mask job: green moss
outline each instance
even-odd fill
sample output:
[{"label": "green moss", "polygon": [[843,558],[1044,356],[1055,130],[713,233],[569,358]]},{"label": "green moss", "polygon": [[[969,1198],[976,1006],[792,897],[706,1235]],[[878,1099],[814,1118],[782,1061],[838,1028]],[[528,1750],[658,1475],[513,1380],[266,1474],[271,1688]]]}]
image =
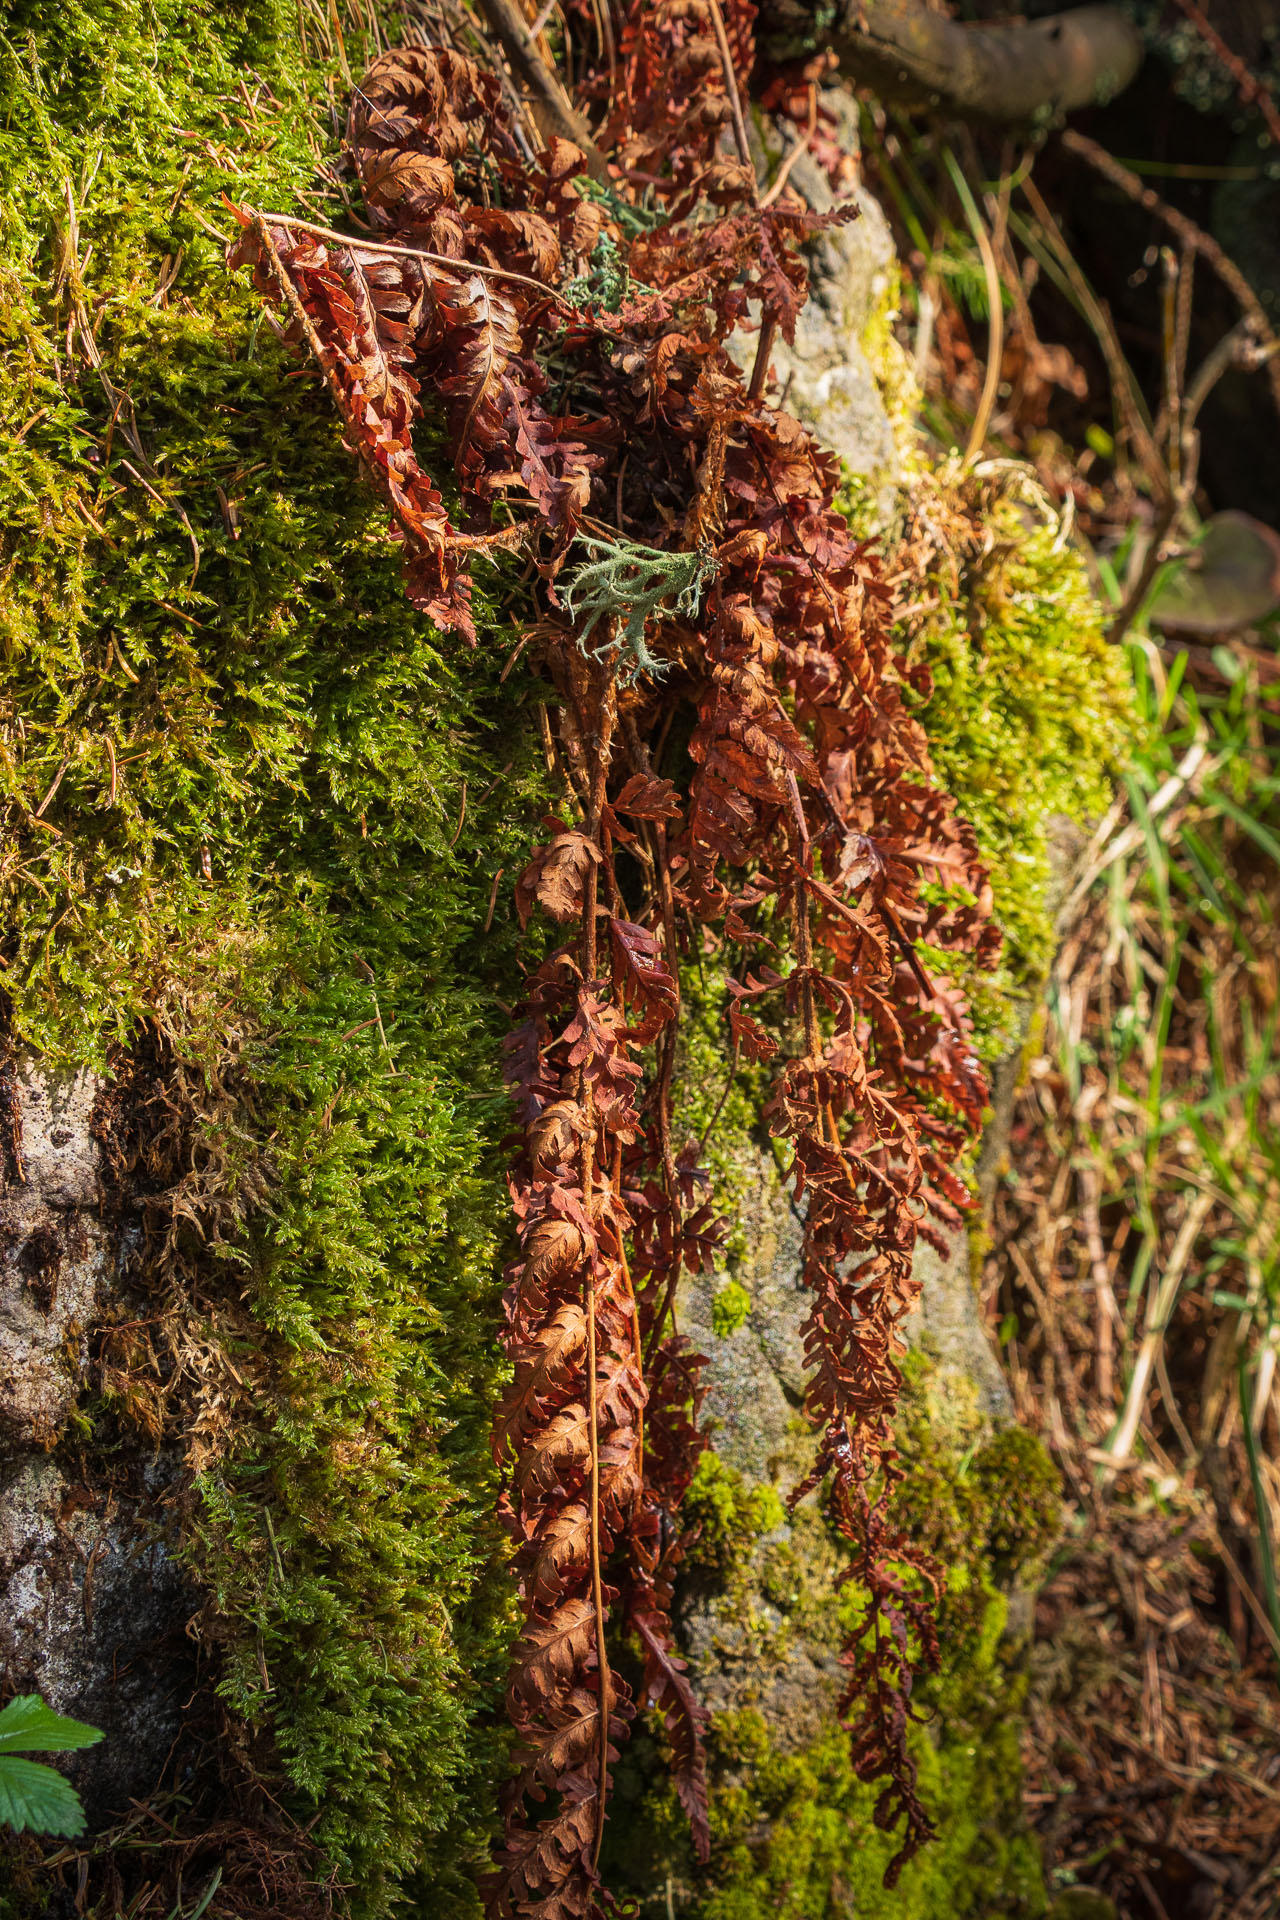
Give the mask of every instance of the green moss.
[{"label": "green moss", "polygon": [[[1011,464],[967,474],[956,462],[933,470],[917,462],[906,490],[923,509],[930,540],[924,574],[913,580],[912,600],[929,610],[912,622],[906,660],[929,668],[932,694],[916,701],[939,777],[972,825],[990,877],[994,914],[1005,935],[1001,963],[993,974],[961,969],[984,1058],[996,1058],[1015,1041],[1021,1008],[1045,975],[1055,946],[1052,849],[1056,820],[1084,827],[1106,810],[1114,775],[1128,757],[1138,725],[1124,653],[1108,645],[1082,557],[1069,542],[1026,469]],[[874,505],[865,487],[851,479],[843,491],[841,505],[864,538],[877,533]],[[919,550],[895,545],[891,565],[917,564]],[[926,952],[926,959],[954,974],[955,961]]]},{"label": "green moss", "polygon": [[748,1484],[740,1473],[710,1451],[701,1455],[687,1494],[683,1510],[694,1538],[689,1565],[715,1576],[719,1585],[727,1585],[747,1573],[758,1539],[784,1524],[787,1515],[781,1498],[772,1486],[764,1483]]},{"label": "green moss", "polygon": [[[794,1726],[745,1703],[715,1715],[710,1744],[713,1851],[709,1869],[699,1871],[692,1858],[680,1809],[665,1780],[650,1783],[657,1754],[641,1734],[623,1767],[619,1790],[631,1804],[612,1837],[614,1885],[637,1898],[642,1913],[661,1915],[670,1903],[692,1920],[907,1920],[1035,1920],[1047,1907],[1038,1858],[1021,1813],[1018,1733],[1023,1684],[1007,1634],[1007,1584],[1045,1553],[1060,1524],[1058,1478],[1038,1442],[1015,1429],[969,1444],[978,1428],[959,1407],[942,1408],[929,1366],[914,1359],[897,1433],[906,1473],[897,1511],[949,1574],[941,1610],[942,1672],[918,1690],[924,1721],[914,1738],[922,1792],[938,1824],[938,1840],[907,1867],[893,1893],[881,1883],[895,1846],[874,1824],[876,1789],[858,1782],[850,1768],[847,1737],[827,1718],[816,1738],[796,1739]],[[750,1485],[721,1462],[704,1460],[690,1495],[698,1528],[688,1592],[723,1625],[722,1649],[733,1621],[742,1636],[734,1643],[752,1669],[786,1659],[792,1635],[812,1652],[839,1642],[837,1611],[849,1620],[857,1610],[857,1591],[835,1604],[840,1558],[813,1503],[802,1506],[788,1530],[773,1490]]]},{"label": "green moss", "polygon": [[1122,652],[1108,645],[1082,558],[1062,536],[1058,524],[1019,498],[1014,488],[971,485],[962,500],[974,523],[971,540],[953,551],[960,591],[943,567],[922,588],[921,598],[937,593],[941,603],[926,623],[922,648],[935,684],[922,713],[939,773],[973,823],[992,876],[996,915],[1005,933],[1005,966],[1016,986],[1025,987],[1041,979],[1054,950],[1050,894],[1050,831],[1055,815],[1081,824],[1103,812],[1110,799],[1109,778],[1126,755],[1134,722],[1128,674]]},{"label": "green moss", "polygon": [[[526,679],[497,680],[515,637],[482,602],[480,652],[443,642],[403,601],[397,555],[316,379],[282,346],[209,228],[231,226],[219,196],[326,217],[314,190],[317,162],[337,153],[329,90],[340,76],[324,13],[270,0],[14,0],[0,36],[0,437],[0,649],[0,797],[9,820],[0,878],[6,983],[19,1039],[52,1061],[102,1062],[149,1030],[223,1099],[194,1154],[222,1183],[197,1201],[207,1244],[180,1222],[163,1279],[186,1287],[186,1333],[225,1384],[175,1433],[203,1467],[188,1554],[220,1608],[224,1698],[274,1741],[292,1811],[309,1823],[360,1915],[382,1913],[418,1874],[434,1914],[475,1910],[463,1863],[481,1851],[503,1757],[494,1708],[511,1603],[494,1535],[486,1427],[496,1385],[495,1288],[507,1215],[497,1143],[508,1121],[497,1065],[515,949],[506,899],[543,802]],[[506,870],[492,932],[484,931],[498,869]],[[353,68],[369,50],[348,36]]]},{"label": "green moss", "polygon": [[751,1297],[743,1286],[737,1281],[730,1279],[716,1293],[712,1308],[712,1323],[714,1332],[721,1338],[728,1338],[745,1323],[751,1311]]}]

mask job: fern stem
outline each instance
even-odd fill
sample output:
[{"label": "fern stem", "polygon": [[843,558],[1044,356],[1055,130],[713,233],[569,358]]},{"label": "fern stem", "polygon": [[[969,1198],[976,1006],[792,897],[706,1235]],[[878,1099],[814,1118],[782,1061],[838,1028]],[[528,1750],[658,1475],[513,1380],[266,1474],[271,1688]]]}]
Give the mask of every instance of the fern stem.
[{"label": "fern stem", "polygon": [[[594,1263],[586,1271],[586,1301],[588,1336],[588,1406],[590,1437],[590,1543],[593,1605],[595,1617],[598,1678],[598,1727],[597,1802],[591,1870],[596,1870],[603,1839],[608,1778],[609,1704],[611,1675],[606,1647],[600,1536],[601,1528],[597,1359],[596,1281]],[[604,666],[598,707],[599,731],[594,741],[583,740],[592,750],[588,829],[591,839],[599,846],[613,734],[617,718],[616,676],[611,665]],[[587,984],[595,981],[598,965],[597,916],[599,871],[594,862],[589,865],[584,888],[584,971]],[[600,1125],[585,1081],[583,1090],[592,1126],[582,1148],[584,1208],[591,1217],[596,1137]]]},{"label": "fern stem", "polygon": [[[597,1866],[603,1838],[608,1775],[609,1703],[611,1676],[605,1641],[605,1623],[600,1545],[599,1436],[597,1394],[597,1333],[594,1271],[589,1266],[586,1279],[586,1298],[588,1337],[588,1403],[590,1434],[591,1567],[597,1654],[598,1708],[597,1802],[592,1860],[593,1872]],[[590,1165],[590,1147],[586,1151],[586,1168]]]},{"label": "fern stem", "polygon": [[734,131],[740,159],[745,167],[751,169],[754,183],[754,169],[731,51],[729,47],[723,16],[717,0],[708,0],[708,7],[722,67],[726,95],[730,106]]}]

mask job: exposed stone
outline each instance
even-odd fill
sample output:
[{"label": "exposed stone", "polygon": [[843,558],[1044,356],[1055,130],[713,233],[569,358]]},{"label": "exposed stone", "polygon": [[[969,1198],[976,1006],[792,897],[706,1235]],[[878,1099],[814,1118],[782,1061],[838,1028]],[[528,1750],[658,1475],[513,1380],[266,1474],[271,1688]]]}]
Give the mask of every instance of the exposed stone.
[{"label": "exposed stone", "polygon": [[[859,210],[856,219],[818,235],[809,248],[810,298],[798,321],[794,346],[778,339],[771,354],[778,381],[786,391],[786,406],[873,489],[885,517],[891,513],[901,460],[898,437],[884,391],[868,349],[868,332],[892,299],[897,282],[896,254],[887,219],[878,202],[859,184],[841,199],[852,199]],[[838,202],[819,166],[807,153],[795,164],[789,179],[816,212],[830,212]],[[857,152],[857,108],[851,96],[839,90],[824,95],[824,105],[836,115],[839,142],[851,153]]]},{"label": "exposed stone", "polygon": [[805,1370],[801,1328],[808,1296],[800,1278],[802,1227],[770,1157],[749,1148],[749,1190],[741,1206],[748,1251],[734,1276],[750,1296],[751,1310],[741,1326],[723,1338],[713,1331],[714,1298],[731,1277],[724,1271],[687,1278],[679,1295],[680,1327],[699,1351],[711,1356],[705,1413],[714,1425],[716,1452],[730,1465],[753,1480],[787,1481],[787,1463],[796,1452],[796,1430],[804,1394]]},{"label": "exposed stone", "polygon": [[[716,1335],[713,1322],[715,1297],[731,1278],[726,1270],[687,1278],[679,1297],[680,1328],[709,1359],[705,1413],[713,1425],[716,1454],[749,1483],[768,1486],[784,1499],[810,1465],[813,1443],[803,1412],[806,1373],[802,1329],[810,1298],[801,1278],[802,1222],[769,1155],[750,1147],[750,1190],[741,1207],[748,1247],[733,1276],[752,1303],[744,1322],[728,1336]],[[692,1608],[683,1622],[683,1641],[705,1703],[714,1711],[752,1707],[761,1711],[780,1751],[803,1748],[828,1724],[839,1689],[838,1636],[832,1633],[839,1566],[811,1496],[794,1518],[784,1520],[758,1543],[749,1591],[712,1596]],[[930,1396],[940,1428],[959,1425],[973,1441],[1011,1419],[1008,1390],[980,1316],[967,1235],[961,1231],[947,1260],[920,1242],[915,1269],[924,1282],[923,1304],[906,1326],[931,1361]],[[768,1595],[770,1560],[795,1555],[810,1602],[802,1619],[794,1619]]]},{"label": "exposed stone", "polygon": [[[792,167],[789,182],[817,213],[853,202],[857,217],[816,236],[807,249],[810,296],[798,319],[794,344],[776,337],[770,356],[778,388],[785,392],[785,406],[870,487],[885,517],[892,513],[903,451],[882,368],[872,360],[871,339],[883,321],[884,351],[897,354],[887,327],[897,281],[896,255],[888,222],[877,200],[855,179],[838,194],[833,192],[821,167],[806,153]],[[823,109],[834,117],[837,140],[850,157],[858,153],[857,105],[850,93],[835,88],[822,94]],[[754,356],[755,341],[748,336],[730,341],[729,350],[747,368]]]},{"label": "exposed stone", "polygon": [[99,1083],[91,1073],[49,1075],[30,1059],[5,1065],[4,1183],[0,1190],[0,1677],[4,1693],[37,1692],[53,1707],[102,1728],[107,1737],[93,1749],[57,1761],[80,1790],[95,1823],[153,1789],[181,1725],[180,1704],[191,1691],[195,1652],[182,1630],[196,1603],[161,1536],[156,1506],[173,1474],[163,1459],[126,1450],[112,1454],[108,1484],[80,1485],[65,1446],[65,1432],[86,1383],[90,1336],[117,1282],[119,1222],[103,1208],[100,1149],[92,1128]]},{"label": "exposed stone", "polygon": [[[181,1705],[191,1691],[195,1672],[194,1649],[182,1630],[196,1603],[149,1518],[141,1519],[137,1508],[156,1487],[116,1496],[76,1485],[53,1457],[40,1454],[0,1469],[0,1663],[6,1692],[38,1692],[50,1706],[104,1729],[107,1738],[83,1754],[60,1756],[58,1763],[80,1790],[92,1820],[127,1809],[130,1798],[143,1797],[156,1785],[182,1723]],[[140,1470],[144,1481],[163,1478],[159,1463]]]},{"label": "exposed stone", "polygon": [[85,1336],[112,1265],[111,1236],[100,1211],[99,1150],[90,1127],[98,1083],[92,1074],[46,1075],[29,1060],[12,1070],[10,1176],[0,1191],[0,1443],[6,1449],[54,1444],[75,1402],[86,1362]]}]

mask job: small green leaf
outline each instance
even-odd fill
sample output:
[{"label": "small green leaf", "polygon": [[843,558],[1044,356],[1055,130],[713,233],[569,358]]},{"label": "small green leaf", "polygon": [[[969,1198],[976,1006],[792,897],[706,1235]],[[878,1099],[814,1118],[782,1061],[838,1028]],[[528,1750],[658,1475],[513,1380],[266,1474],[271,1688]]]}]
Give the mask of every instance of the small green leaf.
[{"label": "small green leaf", "polygon": [[16,1696],[0,1713],[0,1753],[35,1751],[46,1752],[79,1749],[94,1745],[103,1737],[100,1729],[56,1713],[38,1695]]},{"label": "small green leaf", "polygon": [[6,1754],[0,1756],[0,1823],[20,1832],[28,1829],[49,1834],[72,1837],[85,1832],[85,1815],[78,1795],[62,1775],[46,1765]]}]

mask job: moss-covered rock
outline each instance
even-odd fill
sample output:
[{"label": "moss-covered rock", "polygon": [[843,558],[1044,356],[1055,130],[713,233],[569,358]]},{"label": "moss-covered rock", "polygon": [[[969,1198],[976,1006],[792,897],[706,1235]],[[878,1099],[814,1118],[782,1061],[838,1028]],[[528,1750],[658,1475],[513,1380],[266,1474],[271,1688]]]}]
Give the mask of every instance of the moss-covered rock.
[{"label": "moss-covered rock", "polygon": [[[497,1143],[508,1122],[497,1058],[514,964],[510,915],[491,905],[513,880],[544,798],[527,678],[498,676],[516,637],[490,607],[481,651],[443,644],[402,599],[396,547],[359,481],[324,393],[223,263],[221,196],[324,216],[316,169],[336,154],[334,91],[371,48],[352,32],[343,51],[324,7],[152,0],[15,0],[0,36],[1,641],[0,793],[7,815],[0,897],[12,1035],[38,1071],[87,1064],[106,1076],[99,1131],[120,1166],[115,1273],[59,1465],[102,1501],[121,1450],[160,1448],[195,1489],[178,1503],[188,1571],[209,1591],[202,1640],[225,1708],[224,1758],[253,1802],[259,1780],[301,1826],[358,1913],[381,1913],[415,1873],[430,1883],[432,1913],[475,1907],[463,1862],[481,1856],[506,1750],[493,1711],[509,1625],[486,1436],[498,1365],[494,1333],[506,1208]],[[190,1757],[160,1741],[151,1759],[157,1790],[190,1779]],[[83,1597],[73,1568],[63,1600],[73,1616]]]},{"label": "moss-covered rock", "polygon": [[[480,649],[442,641],[402,600],[397,552],[357,476],[323,392],[223,263],[221,194],[262,207],[336,215],[337,97],[371,50],[376,8],[358,31],[312,0],[12,0],[0,38],[0,522],[6,531],[0,580],[0,906],[9,1044],[37,1078],[81,1067],[99,1076],[100,1213],[111,1252],[90,1339],[62,1355],[74,1392],[49,1435],[47,1533],[96,1541],[53,1582],[51,1634],[90,1610],[92,1554],[120,1553],[96,1585],[124,1615],[132,1542],[180,1559],[200,1665],[178,1745],[155,1736],[153,1792],[183,1847],[187,1889],[221,1871],[226,1912],[310,1913],[329,1895],[365,1920],[392,1911],[470,1915],[505,1756],[498,1688],[511,1621],[486,1434],[497,1375],[496,1298],[506,1221],[498,1052],[517,955],[507,897],[545,800],[529,680],[500,674],[516,643],[498,586],[479,598]],[[923,1479],[937,1407],[911,1441],[916,1522],[964,1574],[949,1596],[948,1663],[919,1752],[945,1837],[885,1907],[874,1889],[890,1851],[828,1719],[840,1629],[836,1554],[813,1505],[786,1529],[768,1455],[786,1467],[800,1450],[796,1298],[776,1342],[776,1426],[752,1488],[708,1463],[694,1493],[703,1536],[690,1594],[759,1693],[805,1650],[814,1714],[783,1741],[749,1688],[721,1701],[716,1734],[715,1860],[695,1879],[670,1801],[650,1788],[642,1733],[620,1782],[619,1871],[649,1901],[667,1899],[655,1856],[691,1915],[1037,1913],[1034,1864],[1015,1817],[1017,1688],[1000,1649],[1003,1589],[1032,1533],[1020,1490],[1046,1487],[1036,1463],[994,1455],[978,1428]],[[989,556],[966,574],[954,627],[928,638],[942,672],[926,721],[981,833],[1039,831],[1031,760],[1053,752],[1019,686],[1074,565],[1052,539],[995,577]],[[781,1296],[793,1220],[775,1172],[751,1185],[758,1086],[746,1079],[724,1103],[710,1149],[731,1197],[756,1194],[729,1243],[739,1257],[775,1242]],[[179,1854],[114,1846],[108,1784],[82,1909],[169,1912]],[[685,1119],[700,1133],[719,1103],[712,990],[687,1032]],[[726,1272],[707,1314],[710,1343],[754,1338],[760,1291]],[[8,1905],[15,1920],[65,1907],[77,1874],[33,1875],[25,1848]],[[900,363],[872,411],[879,489],[901,442]],[[889,355],[890,275],[873,249],[865,358]],[[111,1707],[110,1614],[100,1613],[94,1654],[108,1739],[146,1744]],[[1045,654],[1088,676],[1092,653],[1072,649],[1068,614]],[[71,1662],[54,1704],[75,1712],[89,1669]],[[0,1462],[5,1485],[32,1482],[32,1459],[11,1450]]]},{"label": "moss-covered rock", "polygon": [[[963,984],[971,997],[977,1045],[990,1063],[1017,1046],[1056,947],[1055,921],[1070,868],[1070,840],[1102,815],[1140,727],[1126,658],[1106,640],[1103,613],[1066,523],[1028,468],[1010,461],[929,460],[918,446],[902,471],[898,508],[884,541],[891,569],[909,569],[915,584],[898,632],[907,665],[928,671],[928,690],[909,692],[927,733],[940,781],[959,798],[989,872],[995,916],[1005,936],[1000,965],[990,974],[971,969]],[[864,538],[884,537],[883,517],[864,477],[851,472],[841,505]]]},{"label": "moss-covered rock", "polygon": [[[1021,1811],[1018,1723],[1024,1684],[1007,1630],[1009,1590],[1042,1556],[1059,1529],[1058,1477],[1037,1441],[1014,1430],[986,1436],[979,1408],[956,1401],[927,1362],[915,1361],[896,1434],[906,1470],[898,1511],[947,1571],[941,1614],[942,1671],[917,1692],[922,1719],[914,1740],[922,1791],[938,1823],[938,1840],[906,1868],[892,1893],[881,1884],[895,1843],[874,1824],[876,1788],[857,1781],[829,1706],[838,1686],[837,1648],[857,1602],[836,1588],[842,1556],[816,1505],[807,1501],[788,1525],[777,1493],[708,1455],[689,1497],[699,1535],[686,1588],[689,1604],[713,1625],[700,1635],[702,1688],[716,1697],[715,1673],[733,1672],[733,1703],[716,1712],[711,1743],[713,1852],[708,1869],[695,1867],[675,1797],[657,1774],[655,1750],[641,1738],[624,1761],[612,1847],[615,1884],[624,1885],[647,1915],[673,1909],[696,1920],[841,1920],[854,1913],[862,1920],[1033,1920],[1047,1908],[1038,1859]],[[779,1696],[776,1676],[793,1675],[799,1650],[823,1677],[827,1697],[824,1715]]]}]

